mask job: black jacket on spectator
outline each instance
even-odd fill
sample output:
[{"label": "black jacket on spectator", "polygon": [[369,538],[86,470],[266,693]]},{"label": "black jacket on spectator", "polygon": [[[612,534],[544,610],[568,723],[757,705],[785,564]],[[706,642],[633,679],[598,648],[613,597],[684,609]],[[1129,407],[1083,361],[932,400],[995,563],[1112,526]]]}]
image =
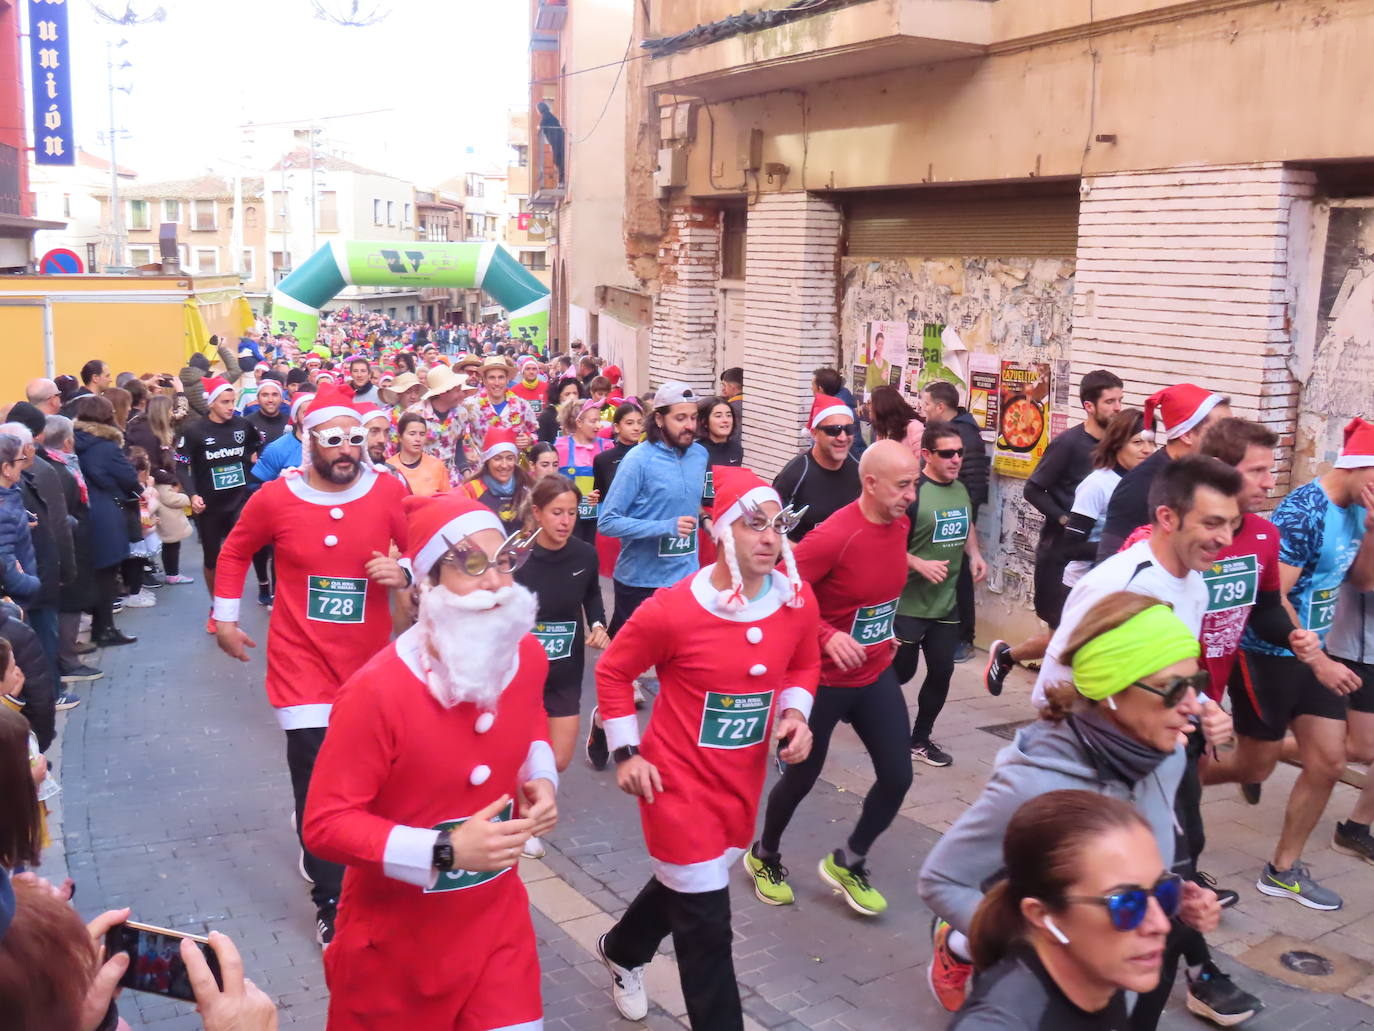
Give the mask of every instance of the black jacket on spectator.
[{"label": "black jacket on spectator", "polygon": [[152,475],[155,483],[180,488],[175,466],[175,449],[171,446],[163,446],[157,438],[147,421],[141,413],[129,419],[125,429],[125,440],[128,447],[137,446],[145,449],[149,456]]},{"label": "black jacket on spectator", "polygon": [[99,423],[78,420],[75,425],[75,447],[89,495],[92,564],[94,569],[103,569],[121,563],[129,554],[128,525],[125,513],[115,499],[135,498],[142,491],[138,476],[122,450],[123,435],[117,428]]},{"label": "black jacket on spectator", "polygon": [[38,741],[40,750],[46,751],[53,741],[55,733],[55,713],[56,681],[37,634],[19,618],[17,608],[7,603],[0,603],[0,635],[10,643],[16,661],[24,674],[25,680],[22,697],[26,703],[24,713]]},{"label": "black jacket on spectator", "polygon": [[90,610],[97,602],[91,544],[89,509],[76,478],[61,458],[40,447],[37,451],[38,459],[46,461],[57,475],[61,484],[72,536],[75,572],[72,580],[63,582],[60,593],[60,611],[70,613]]},{"label": "black jacket on spectator", "polygon": [[75,562],[71,534],[61,482],[48,464],[35,456],[32,466],[22,474],[20,486],[26,505],[37,517],[37,524],[31,530],[36,556],[36,573],[42,583],[38,593],[27,600],[27,605],[45,608],[57,608],[61,583],[71,580],[75,574]]},{"label": "black jacket on spectator", "polygon": [[966,409],[961,408],[951,422],[961,438],[964,451],[963,460],[958,478],[967,490],[974,508],[974,515],[989,500],[990,462],[986,446],[977,423]]}]

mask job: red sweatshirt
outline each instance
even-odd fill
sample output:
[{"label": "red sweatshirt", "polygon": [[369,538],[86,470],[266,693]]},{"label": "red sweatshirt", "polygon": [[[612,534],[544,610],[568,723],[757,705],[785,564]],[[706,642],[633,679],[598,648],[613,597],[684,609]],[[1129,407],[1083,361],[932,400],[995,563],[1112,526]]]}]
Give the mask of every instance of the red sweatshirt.
[{"label": "red sweatshirt", "polygon": [[[800,578],[813,587],[820,609],[821,685],[840,687],[857,687],[872,684],[891,662],[896,649],[893,626],[898,600],[907,581],[907,542],[910,522],[905,515],[886,525],[868,521],[856,500],[833,513],[796,545],[795,556]],[[846,671],[836,666],[823,649],[831,637],[838,632],[847,633],[866,648],[867,658],[859,668]]]},{"label": "red sweatshirt", "polygon": [[341,685],[389,642],[391,630],[388,590],[367,581],[365,568],[376,552],[387,555],[393,542],[404,552],[407,533],[402,504],[407,491],[397,479],[366,469],[349,490],[333,494],[310,487],[304,476],[276,479],[257,491],[249,500],[222,549],[217,566],[214,618],[237,622],[241,596],[253,554],[267,544],[275,547],[277,589],[266,646],[266,690],[283,729],[328,726],[330,708]]}]

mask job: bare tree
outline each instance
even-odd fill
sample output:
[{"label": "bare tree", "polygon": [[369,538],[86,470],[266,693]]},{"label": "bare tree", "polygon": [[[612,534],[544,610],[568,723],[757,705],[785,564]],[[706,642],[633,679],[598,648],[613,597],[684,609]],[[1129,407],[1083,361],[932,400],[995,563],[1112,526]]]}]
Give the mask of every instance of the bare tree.
[{"label": "bare tree", "polygon": [[164,8],[158,7],[149,14],[141,15],[134,10],[133,0],[126,0],[125,8],[123,13],[114,13],[104,8],[94,0],[90,0],[90,6],[99,18],[108,23],[127,26],[153,22],[160,22],[166,20],[166,12]]},{"label": "bare tree", "polygon": [[[384,9],[381,3],[370,4],[365,10],[360,0],[352,0],[346,5],[348,9],[346,13],[340,13],[331,9],[321,0],[312,0],[316,18],[334,23],[341,26],[354,27],[366,27],[379,23],[389,16],[390,10]],[[343,5],[343,0],[338,1]]]}]

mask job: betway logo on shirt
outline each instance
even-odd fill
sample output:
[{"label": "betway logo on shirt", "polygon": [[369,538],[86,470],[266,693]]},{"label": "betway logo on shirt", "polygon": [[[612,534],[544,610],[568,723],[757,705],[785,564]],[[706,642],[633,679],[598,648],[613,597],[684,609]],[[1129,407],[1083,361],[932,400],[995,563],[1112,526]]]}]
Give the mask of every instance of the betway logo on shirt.
[{"label": "betway logo on shirt", "polygon": [[206,461],[214,461],[220,459],[233,457],[234,458],[242,458],[245,452],[245,447],[227,447],[211,451],[206,451],[204,457]]}]

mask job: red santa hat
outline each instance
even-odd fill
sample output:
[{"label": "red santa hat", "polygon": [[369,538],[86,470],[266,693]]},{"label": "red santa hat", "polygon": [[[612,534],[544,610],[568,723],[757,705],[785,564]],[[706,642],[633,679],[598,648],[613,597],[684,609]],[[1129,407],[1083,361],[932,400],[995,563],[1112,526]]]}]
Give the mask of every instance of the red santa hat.
[{"label": "red santa hat", "polygon": [[612,364],[607,366],[602,370],[602,374],[614,385],[619,385],[622,377],[622,370],[616,365]]},{"label": "red santa hat", "polygon": [[853,419],[853,411],[840,399],[832,396],[817,394],[814,398],[808,427],[813,430],[827,417],[842,415]]},{"label": "red santa hat", "polygon": [[207,404],[213,403],[216,397],[225,391],[234,389],[232,384],[222,377],[214,376],[202,378],[202,386]]},{"label": "red santa hat", "polygon": [[[724,557],[731,579],[731,587],[718,593],[717,606],[726,611],[741,611],[746,605],[731,525],[745,514],[746,510],[772,501],[782,507],[781,499],[774,488],[748,468],[716,465],[711,468],[716,493],[712,515],[712,534],[717,543],[718,553]],[[788,538],[782,534],[781,543],[782,557],[788,581],[792,589],[788,604],[794,608],[802,604],[802,586]]]},{"label": "red santa hat", "polygon": [[313,393],[302,393],[296,395],[291,404],[291,416],[293,420],[297,419],[305,408],[313,401],[316,395]]},{"label": "red santa hat", "polygon": [[449,550],[451,544],[457,544],[460,539],[488,529],[495,530],[504,537],[502,524],[493,511],[481,503],[462,494],[444,493],[428,496],[409,496],[404,500],[409,546],[407,554],[415,580],[422,581]]},{"label": "red santa hat", "polygon": [[518,455],[515,431],[508,427],[492,427],[485,435],[481,458],[484,463],[503,452]]},{"label": "red santa hat", "polygon": [[304,415],[303,427],[308,430],[337,417],[350,416],[361,421],[360,411],[354,406],[352,392],[329,382],[318,389]]},{"label": "red santa hat", "polygon": [[1335,468],[1348,469],[1366,468],[1374,465],[1374,424],[1356,416],[1344,428],[1344,441],[1341,454],[1335,464]]},{"label": "red santa hat", "polygon": [[1164,424],[1166,440],[1174,440],[1198,426],[1218,403],[1224,400],[1222,396],[1189,383],[1182,383],[1160,390],[1146,399],[1143,411],[1145,429],[1151,429],[1157,408]]},{"label": "red santa hat", "polygon": [[391,421],[391,412],[387,409],[376,407],[361,409],[361,421],[364,426],[371,422],[381,420],[389,425]]}]

